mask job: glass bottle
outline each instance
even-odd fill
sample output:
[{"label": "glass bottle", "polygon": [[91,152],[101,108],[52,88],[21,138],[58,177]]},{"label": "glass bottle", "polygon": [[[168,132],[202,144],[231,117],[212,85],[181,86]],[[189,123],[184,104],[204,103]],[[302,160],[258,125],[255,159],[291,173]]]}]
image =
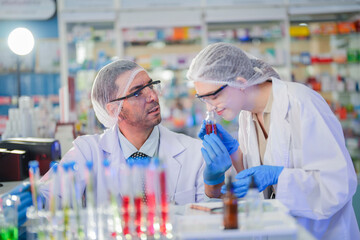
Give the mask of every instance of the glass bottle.
[{"label": "glass bottle", "polygon": [[215,116],[214,111],[207,111],[206,113],[206,117],[205,121],[206,125],[206,134],[209,134],[213,132],[216,134],[217,132]]},{"label": "glass bottle", "polygon": [[233,186],[231,176],[229,176],[227,180],[226,188],[227,188],[226,194],[224,195],[223,200],[223,208],[224,206],[223,215],[223,221],[224,229],[237,229],[238,227],[238,207],[237,202],[238,200],[236,196],[234,195],[233,190]]},{"label": "glass bottle", "polygon": [[262,200],[259,193],[257,186],[255,182],[254,176],[251,176],[251,181],[249,187],[249,189],[245,197],[245,202],[246,224],[246,228],[249,229],[255,229],[261,226],[261,218],[263,210],[262,207]]}]

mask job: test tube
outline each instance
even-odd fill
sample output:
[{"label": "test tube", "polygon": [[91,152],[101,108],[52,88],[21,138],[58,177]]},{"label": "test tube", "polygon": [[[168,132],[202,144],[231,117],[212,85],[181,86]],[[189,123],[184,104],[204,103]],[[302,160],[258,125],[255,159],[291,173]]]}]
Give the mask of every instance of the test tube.
[{"label": "test tube", "polygon": [[169,222],[168,213],[167,189],[166,184],[166,167],[162,164],[159,169],[160,197],[161,210],[160,231],[162,234],[169,238],[171,238],[171,234],[172,226]]},{"label": "test tube", "polygon": [[40,206],[39,207],[38,201],[40,201],[40,196],[38,196],[38,189],[39,173],[39,165],[38,161],[34,160],[29,162],[29,178],[31,186],[31,190],[33,203],[36,210],[39,210]]},{"label": "test tube", "polygon": [[143,220],[144,202],[143,204],[144,193],[143,189],[144,183],[144,166],[139,165],[135,164],[132,168],[133,185],[134,197],[134,221],[135,229],[136,233],[139,238],[143,238],[146,228],[144,225]]},{"label": "test tube", "polygon": [[121,237],[122,234],[121,219],[119,212],[118,205],[115,194],[115,190],[111,187],[115,184],[112,184],[115,179],[115,174],[110,167],[110,161],[106,159],[103,162],[103,167],[104,167],[107,189],[109,195],[110,207],[107,209],[110,210],[106,212],[106,216],[108,219],[108,227],[110,235],[110,236],[107,237],[117,238],[115,237]]},{"label": "test tube", "polygon": [[205,120],[206,134],[209,134],[213,132],[213,133],[217,134],[216,120],[215,117],[214,111],[207,111],[206,113],[207,115]]},{"label": "test tube", "polygon": [[87,214],[86,223],[86,234],[87,239],[97,239],[96,224],[95,208],[94,193],[94,182],[93,167],[93,163],[92,161],[88,161],[86,162],[87,172],[87,176],[86,197],[86,216]]},{"label": "test tube", "polygon": [[69,163],[65,163],[62,165],[64,170],[64,175],[62,179],[63,180],[62,197],[63,214],[64,220],[63,219],[64,226],[64,230],[63,235],[64,239],[68,239],[71,237],[70,234],[70,226],[69,222],[70,218],[70,212],[69,214],[70,208],[70,191],[69,186],[70,188],[69,175],[69,170],[70,166]]},{"label": "test tube", "polygon": [[57,197],[58,193],[57,189],[58,179],[58,163],[54,163],[52,162],[50,167],[52,170],[52,181],[50,185],[49,198],[49,202],[50,218],[51,228],[50,237],[51,239],[55,239],[56,233],[57,227],[58,229],[58,224],[56,212],[59,210],[58,205],[58,201]]},{"label": "test tube", "polygon": [[123,235],[124,233],[126,239],[131,239],[131,224],[130,217],[132,209],[132,201],[131,203],[132,195],[132,189],[133,187],[131,175],[131,171],[130,167],[126,164],[121,164],[120,167],[120,188],[122,192],[122,205],[121,205],[123,224]]},{"label": "test tube", "polygon": [[57,202],[57,194],[56,187],[58,183],[57,179],[58,175],[58,163],[52,163],[50,167],[52,170],[52,181],[50,186],[49,197],[49,209],[51,213],[51,216],[54,217],[56,212],[57,209],[58,211]]},{"label": "test tube", "polygon": [[17,208],[18,197],[14,195],[9,195],[3,199],[2,208],[3,216],[4,223],[3,221],[4,228],[1,229],[0,235],[0,239],[13,240],[17,240],[18,238],[17,217],[18,219]]},{"label": "test tube", "polygon": [[[38,239],[37,234],[38,230],[39,220],[37,209],[33,206],[28,207],[26,213],[27,221],[26,228],[27,234],[26,239],[29,240],[34,240]],[[7,239],[6,237],[5,239]]]},{"label": "test tube", "polygon": [[75,161],[71,161],[70,163],[69,161],[69,171],[68,175],[69,179],[71,196],[72,214],[72,215],[76,215],[72,218],[73,223],[72,226],[74,230],[74,232],[75,238],[79,239],[83,239],[85,237],[84,234],[83,230],[81,226],[81,218],[80,214],[81,206],[81,195],[79,189],[78,183],[76,180],[75,174],[77,170],[77,165]]},{"label": "test tube", "polygon": [[156,191],[157,167],[154,159],[150,164],[149,166],[146,170],[146,186],[147,208],[147,231],[148,235],[153,236],[155,238],[159,237],[159,227],[157,227],[159,224],[156,217]]}]

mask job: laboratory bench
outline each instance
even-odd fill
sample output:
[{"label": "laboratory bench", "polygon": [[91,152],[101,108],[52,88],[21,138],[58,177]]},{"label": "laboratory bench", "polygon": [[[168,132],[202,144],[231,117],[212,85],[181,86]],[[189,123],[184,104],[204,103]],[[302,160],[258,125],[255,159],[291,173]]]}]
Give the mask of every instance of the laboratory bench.
[{"label": "laboratory bench", "polygon": [[0,197],[4,196],[3,195],[11,190],[23,182],[25,181],[11,181],[9,182],[0,182]]},{"label": "laboratory bench", "polygon": [[172,213],[171,217],[171,221],[174,225],[174,232],[177,239],[187,240],[194,239],[239,239],[279,239],[286,240],[290,239],[305,240],[316,240],[306,229],[297,223],[295,218],[289,215],[288,210],[281,202],[275,199],[267,200],[263,200],[263,213],[261,217],[261,224],[255,228],[250,229],[245,226],[246,220],[244,207],[245,201],[240,199],[238,202],[238,217],[239,229],[224,230],[222,226],[223,217],[222,213],[216,214],[206,211],[195,209],[192,207],[195,205],[210,209],[214,208],[218,208],[222,206],[222,200],[212,200],[208,202],[193,204],[189,204],[181,206],[176,206],[172,205],[170,209]]}]

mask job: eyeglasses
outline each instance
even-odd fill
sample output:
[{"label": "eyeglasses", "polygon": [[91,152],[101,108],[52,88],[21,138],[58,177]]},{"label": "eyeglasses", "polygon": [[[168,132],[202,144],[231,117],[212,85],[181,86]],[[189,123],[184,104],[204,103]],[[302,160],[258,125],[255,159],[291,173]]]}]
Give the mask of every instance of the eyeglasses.
[{"label": "eyeglasses", "polygon": [[209,100],[205,98],[208,98],[206,97],[214,96],[220,92],[228,86],[229,85],[224,85],[222,86],[218,89],[212,93],[201,95],[196,94],[195,96],[202,101],[206,103]]},{"label": "eyeglasses", "polygon": [[143,90],[148,87],[152,90],[154,90],[154,86],[158,88],[155,90],[160,90],[160,85],[158,85],[160,82],[160,80],[152,81],[152,78],[149,83],[141,87],[132,93],[129,94],[129,95],[119,98],[109,101],[112,102],[123,100],[126,99],[133,97],[138,97],[142,95],[142,90]]}]

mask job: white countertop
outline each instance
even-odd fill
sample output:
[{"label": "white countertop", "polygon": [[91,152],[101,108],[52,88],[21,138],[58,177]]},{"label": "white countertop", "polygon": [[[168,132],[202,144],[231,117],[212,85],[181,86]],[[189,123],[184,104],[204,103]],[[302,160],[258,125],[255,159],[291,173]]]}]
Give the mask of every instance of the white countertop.
[{"label": "white countertop", "polygon": [[18,185],[22,183],[24,181],[13,181],[11,182],[0,182],[3,185],[0,188],[0,197],[14,188]]}]

